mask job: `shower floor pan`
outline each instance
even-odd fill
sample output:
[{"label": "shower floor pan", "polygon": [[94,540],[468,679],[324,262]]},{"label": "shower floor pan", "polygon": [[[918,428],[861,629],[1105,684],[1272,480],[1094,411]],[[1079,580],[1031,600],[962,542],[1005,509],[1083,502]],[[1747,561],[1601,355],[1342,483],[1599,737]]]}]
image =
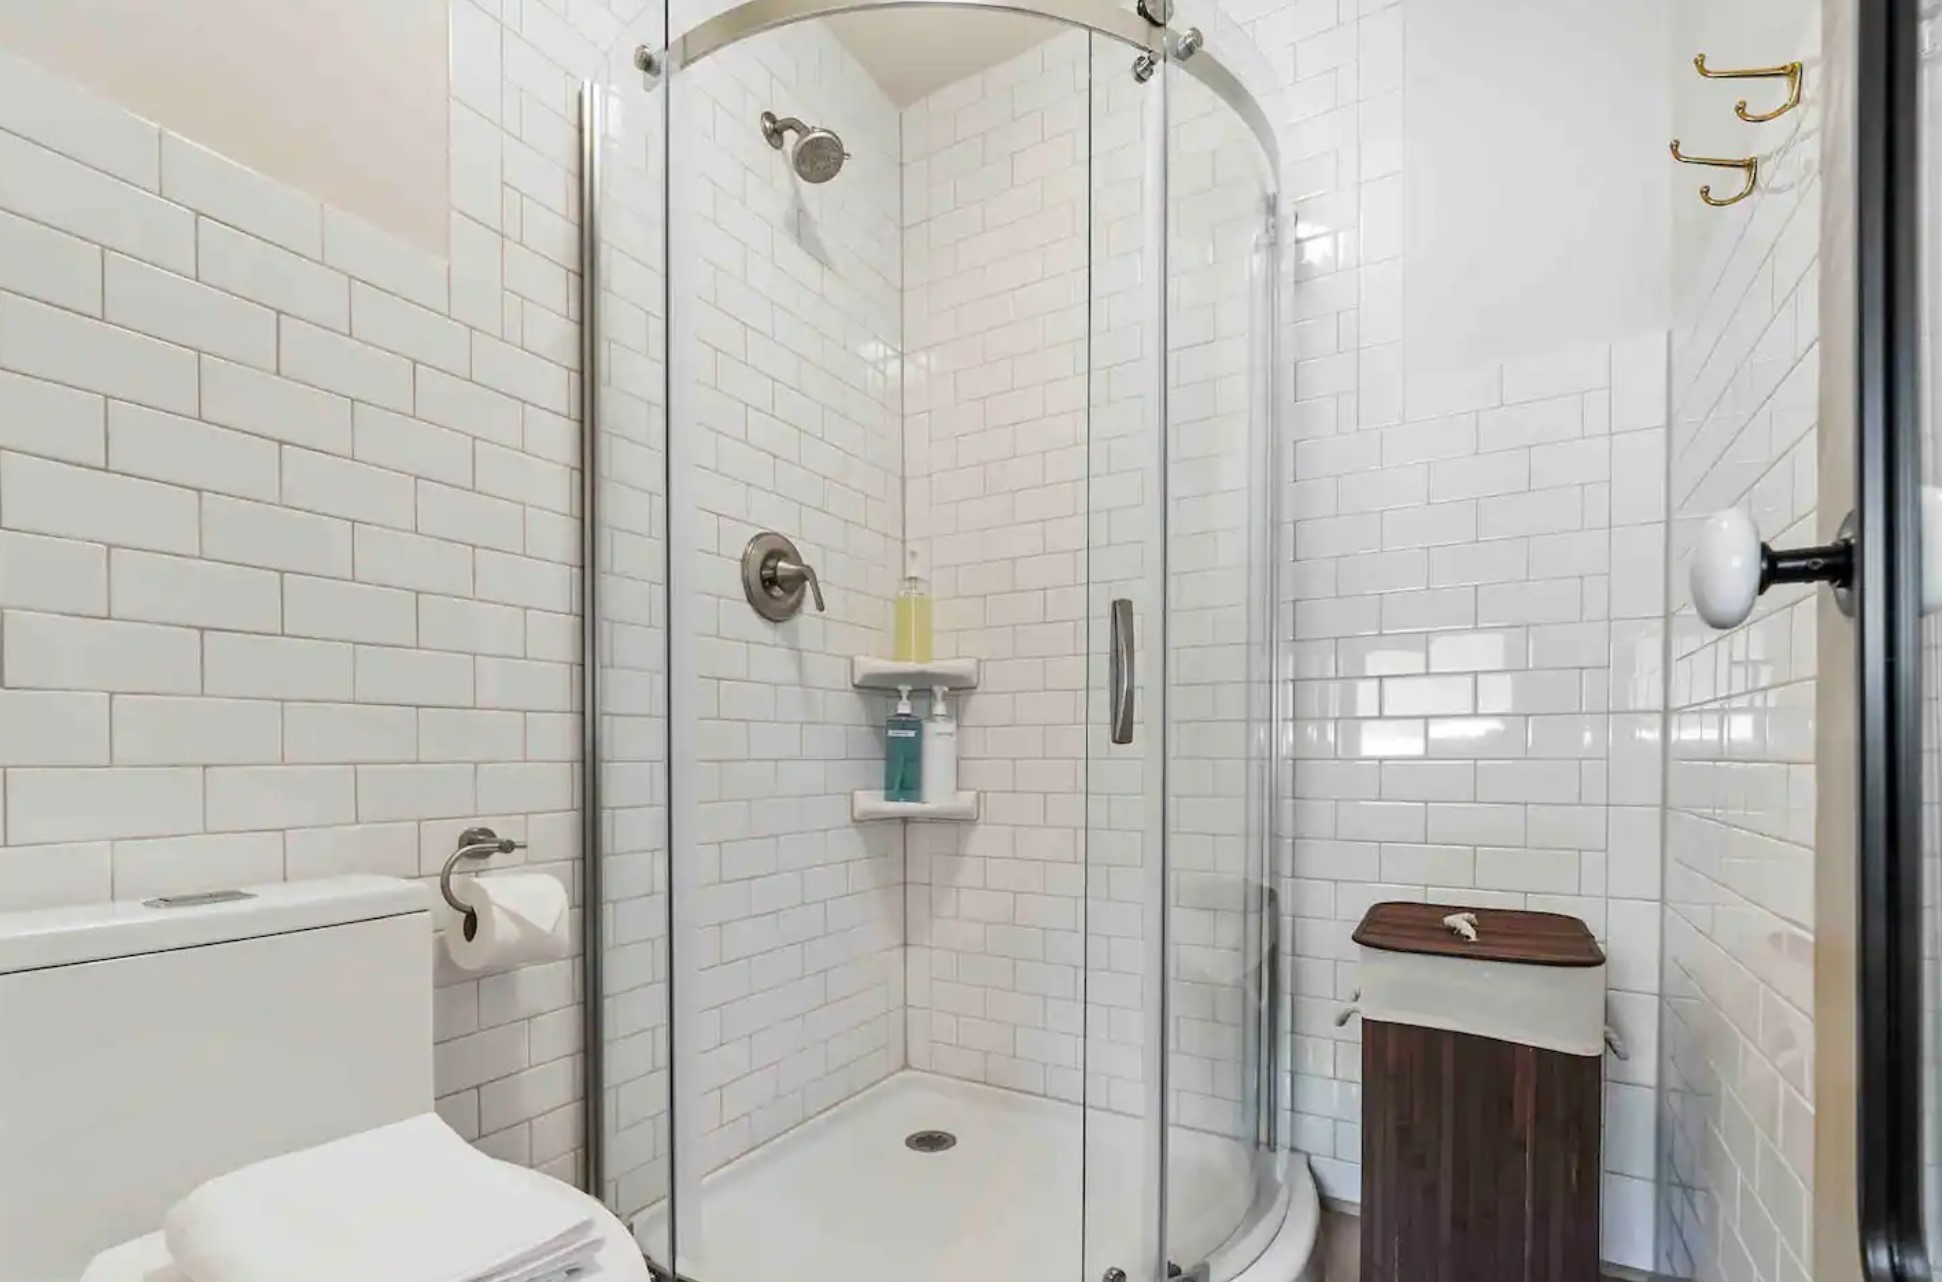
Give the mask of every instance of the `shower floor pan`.
[{"label": "shower floor pan", "polygon": [[[1138,1278],[1144,1128],[1131,1118],[925,1073],[906,1070],[728,1165],[703,1181],[698,1241],[684,1241],[679,1274],[696,1282],[906,1282],[914,1276],[932,1282],[1085,1282],[1081,1229],[1092,1234],[1095,1270],[1117,1265]],[[1304,1158],[1286,1154],[1286,1175],[1257,1208],[1248,1146],[1218,1136],[1177,1128],[1171,1133],[1169,1256],[1186,1268],[1207,1261],[1212,1282],[1292,1282],[1309,1277],[1319,1223],[1319,1200]],[[665,1239],[665,1208],[656,1206],[636,1219],[635,1234],[652,1257]],[[957,1143],[933,1153],[905,1141],[923,1131],[946,1131]],[[1085,1169],[1082,1124],[1090,1129],[1095,1160]]]}]

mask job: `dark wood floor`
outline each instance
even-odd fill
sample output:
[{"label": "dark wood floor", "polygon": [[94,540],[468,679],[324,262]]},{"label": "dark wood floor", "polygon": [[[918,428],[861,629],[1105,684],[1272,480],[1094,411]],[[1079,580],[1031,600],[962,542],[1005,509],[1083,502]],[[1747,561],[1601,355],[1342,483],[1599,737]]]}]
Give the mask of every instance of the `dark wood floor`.
[{"label": "dark wood floor", "polygon": [[[1359,1223],[1355,1217],[1324,1210],[1322,1227],[1322,1255],[1325,1262],[1324,1282],[1359,1282],[1360,1251],[1359,1246]],[[1624,1279],[1607,1276],[1603,1282],[1624,1282]]]},{"label": "dark wood floor", "polygon": [[1359,1282],[1359,1226],[1356,1218],[1324,1210],[1321,1234],[1324,1261],[1324,1282]]}]

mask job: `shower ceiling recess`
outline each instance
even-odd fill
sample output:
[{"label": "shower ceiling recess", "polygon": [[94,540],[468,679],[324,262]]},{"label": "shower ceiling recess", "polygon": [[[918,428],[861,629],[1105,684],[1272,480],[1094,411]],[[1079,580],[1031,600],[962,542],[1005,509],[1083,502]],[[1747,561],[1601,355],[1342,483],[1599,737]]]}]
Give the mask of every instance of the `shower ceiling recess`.
[{"label": "shower ceiling recess", "polygon": [[[891,10],[982,11],[1047,19],[1115,38],[1154,57],[1166,56],[1207,87],[1244,121],[1267,157],[1271,168],[1279,170],[1279,148],[1275,128],[1261,102],[1197,28],[1173,29],[1157,20],[1174,9],[1170,4],[1152,9],[1144,3],[1137,12],[1120,8],[1110,0],[749,0],[689,29],[662,50],[640,47],[635,56],[636,65],[653,78],[695,65],[720,50],[766,31],[819,18]],[[1135,62],[1135,75],[1142,63],[1151,68],[1144,55]],[[771,135],[771,146],[782,147]]]}]

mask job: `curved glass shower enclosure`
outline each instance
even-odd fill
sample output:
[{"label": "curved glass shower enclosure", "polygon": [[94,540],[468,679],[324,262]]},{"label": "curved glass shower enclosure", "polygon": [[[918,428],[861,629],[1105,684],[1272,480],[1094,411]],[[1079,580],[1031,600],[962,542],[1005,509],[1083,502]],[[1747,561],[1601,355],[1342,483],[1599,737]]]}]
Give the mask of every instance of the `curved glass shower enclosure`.
[{"label": "curved glass shower enclosure", "polygon": [[[1158,23],[1111,0],[889,4],[754,0],[704,18],[650,9],[624,34],[585,97],[587,516],[589,923],[590,1181],[663,1272],[699,1282],[766,1282],[770,1278],[1046,1282],[1305,1276],[1319,1218],[1314,1186],[1288,1132],[1293,1059],[1276,663],[1278,315],[1286,315],[1274,137],[1244,40],[1209,17]],[[884,799],[885,726],[901,685],[922,717],[940,700],[957,726],[957,791],[910,805]],[[913,571],[932,598],[932,655],[894,659],[896,599]]]}]

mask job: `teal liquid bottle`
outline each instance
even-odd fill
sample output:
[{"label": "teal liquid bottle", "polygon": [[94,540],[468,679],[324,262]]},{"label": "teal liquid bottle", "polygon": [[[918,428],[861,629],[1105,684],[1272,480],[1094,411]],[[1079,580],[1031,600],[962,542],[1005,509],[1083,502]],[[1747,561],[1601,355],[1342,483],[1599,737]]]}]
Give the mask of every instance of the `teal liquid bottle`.
[{"label": "teal liquid bottle", "polygon": [[884,787],[884,799],[889,802],[919,802],[922,798],[922,721],[914,714],[910,701],[910,688],[903,686],[896,710],[887,722]]}]

